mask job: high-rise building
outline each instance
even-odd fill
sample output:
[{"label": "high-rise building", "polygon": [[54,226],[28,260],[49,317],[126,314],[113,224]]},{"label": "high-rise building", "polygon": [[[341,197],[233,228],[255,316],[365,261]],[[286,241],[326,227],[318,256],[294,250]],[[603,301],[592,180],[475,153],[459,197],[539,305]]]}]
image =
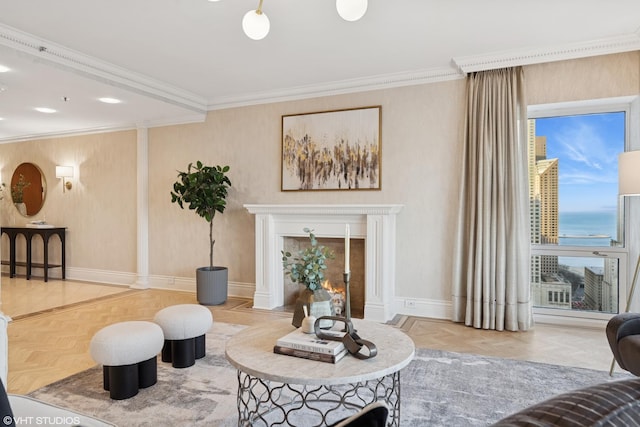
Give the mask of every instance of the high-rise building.
[{"label": "high-rise building", "polygon": [[585,285],[584,290],[586,309],[592,310],[603,311],[603,295],[604,269],[601,267],[584,267],[584,283]]},{"label": "high-rise building", "polygon": [[[531,244],[539,244],[541,235],[540,230],[540,203],[536,196],[535,185],[537,172],[536,163],[536,135],[535,120],[528,120],[528,175],[529,189],[530,211],[530,228]],[[533,256],[531,259],[530,283],[534,286],[540,283],[541,279],[540,256]]]},{"label": "high-rise building", "polygon": [[602,311],[609,313],[618,313],[618,259],[605,259],[604,263],[603,280],[601,292]]},{"label": "high-rise building", "polygon": [[[536,191],[539,202],[540,218],[540,244],[558,244],[558,224],[559,220],[558,213],[558,159],[543,159],[536,162],[537,173],[536,180]],[[558,256],[541,256],[540,263],[541,274],[544,276],[554,275],[558,273]],[[535,144],[538,145],[538,137]],[[546,138],[542,137],[546,142]]]},{"label": "high-rise building", "polygon": [[534,181],[534,195],[539,202],[540,210],[540,242],[544,244],[558,244],[558,224],[559,220],[558,213],[558,159],[546,159],[546,137],[536,137],[535,141],[536,151],[536,175]]},{"label": "high-rise building", "polygon": [[[559,221],[558,208],[558,159],[547,159],[546,146],[546,136],[535,136],[535,120],[528,120],[528,148],[529,176],[531,244],[558,244],[558,225]],[[567,308],[571,308],[571,286],[558,277],[558,256],[541,255],[532,257],[531,266],[531,280],[534,305]]]}]

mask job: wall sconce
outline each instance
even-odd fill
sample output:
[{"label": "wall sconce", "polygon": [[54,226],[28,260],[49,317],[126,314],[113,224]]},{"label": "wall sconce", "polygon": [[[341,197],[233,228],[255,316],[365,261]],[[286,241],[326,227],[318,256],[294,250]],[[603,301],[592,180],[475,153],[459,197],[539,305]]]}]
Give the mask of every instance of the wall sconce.
[{"label": "wall sconce", "polygon": [[63,178],[63,194],[65,191],[65,187],[67,190],[71,190],[73,184],[69,181],[66,181],[66,178],[73,178],[73,166],[56,166],[56,178]]}]

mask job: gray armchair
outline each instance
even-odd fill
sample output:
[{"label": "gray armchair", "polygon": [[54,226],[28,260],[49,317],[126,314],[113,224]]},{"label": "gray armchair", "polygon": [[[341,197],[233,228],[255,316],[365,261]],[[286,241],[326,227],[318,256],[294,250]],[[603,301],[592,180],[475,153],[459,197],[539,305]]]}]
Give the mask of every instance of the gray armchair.
[{"label": "gray armchair", "polygon": [[606,329],[606,335],[613,354],[616,361],[621,368],[628,371],[637,376],[640,376],[640,313],[623,313],[614,316],[608,323]]}]

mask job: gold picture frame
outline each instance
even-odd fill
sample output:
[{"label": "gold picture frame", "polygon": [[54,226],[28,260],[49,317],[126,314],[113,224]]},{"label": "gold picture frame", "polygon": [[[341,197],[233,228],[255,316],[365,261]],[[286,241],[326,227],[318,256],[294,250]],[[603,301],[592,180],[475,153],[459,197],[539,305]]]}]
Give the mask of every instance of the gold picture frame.
[{"label": "gold picture frame", "polygon": [[316,191],[381,190],[381,106],[362,107],[282,116],[281,191]]}]

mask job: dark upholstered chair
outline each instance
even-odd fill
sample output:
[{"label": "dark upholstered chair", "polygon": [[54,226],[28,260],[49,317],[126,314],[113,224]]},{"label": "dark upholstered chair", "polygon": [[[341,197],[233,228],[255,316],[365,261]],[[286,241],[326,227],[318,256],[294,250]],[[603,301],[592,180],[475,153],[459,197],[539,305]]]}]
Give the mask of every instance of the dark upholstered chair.
[{"label": "dark upholstered chair", "polygon": [[640,376],[640,313],[622,313],[611,318],[606,327],[606,335],[614,357],[619,366],[637,376]]},{"label": "dark upholstered chair", "polygon": [[15,427],[15,422],[14,417],[7,394],[1,379],[0,380],[0,416],[2,420],[2,425],[10,426],[11,427]]},{"label": "dark upholstered chair", "polygon": [[386,425],[389,411],[385,403],[381,401],[376,401],[366,406],[359,412],[329,427],[385,427]]},{"label": "dark upholstered chair", "polygon": [[635,379],[604,383],[559,395],[516,413],[496,423],[492,427],[602,427],[607,426],[611,427],[624,426],[629,427],[640,426],[640,379]]}]

